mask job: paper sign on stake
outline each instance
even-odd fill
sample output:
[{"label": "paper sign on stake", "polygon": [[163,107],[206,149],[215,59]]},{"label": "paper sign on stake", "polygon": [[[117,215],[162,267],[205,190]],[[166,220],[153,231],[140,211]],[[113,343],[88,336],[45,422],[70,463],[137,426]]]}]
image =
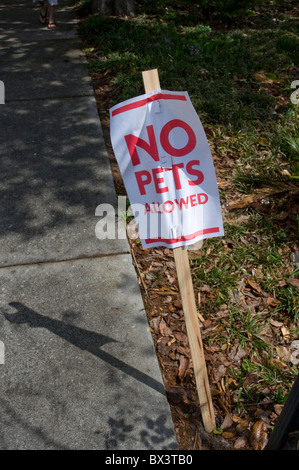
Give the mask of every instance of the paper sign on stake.
[{"label": "paper sign on stake", "polygon": [[116,105],[110,111],[111,140],[135,218],[143,248],[162,246],[173,248],[194,244],[199,240],[223,235],[223,225],[216,177],[211,154],[203,127],[191,102],[187,92],[175,92],[159,89]]},{"label": "paper sign on stake", "polygon": [[[204,427],[207,432],[212,432],[216,425],[215,417],[205,361],[204,353],[197,313],[191,274],[188,257],[186,249],[190,246],[197,246],[201,244],[203,240],[200,240],[194,244],[182,247],[182,246],[173,247],[173,250],[182,302],[188,338],[190,347],[195,379],[197,387],[199,401]],[[146,93],[150,93],[161,88],[157,69],[142,72],[143,80]],[[160,168],[172,168],[171,151],[168,157],[163,155],[160,158],[162,164]],[[173,238],[177,238],[181,236],[181,227],[174,225],[171,229]],[[161,101],[156,99],[154,103],[159,103],[158,109],[156,105],[156,112],[162,112]],[[138,144],[142,144],[141,140],[137,141]],[[135,155],[130,152],[130,156]]]}]

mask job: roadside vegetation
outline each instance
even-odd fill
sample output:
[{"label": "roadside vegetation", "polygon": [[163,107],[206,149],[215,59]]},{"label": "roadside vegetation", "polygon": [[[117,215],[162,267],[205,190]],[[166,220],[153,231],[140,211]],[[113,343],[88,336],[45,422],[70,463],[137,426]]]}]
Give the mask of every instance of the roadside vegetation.
[{"label": "roadside vegetation", "polygon": [[[119,102],[144,93],[141,71],[158,68],[162,89],[187,91],[205,128],[216,169],[226,236],[205,241],[201,251],[189,253],[209,373],[217,417],[217,445],[221,447],[263,449],[298,373],[299,357],[298,349],[299,230],[298,197],[299,189],[299,127],[298,123],[299,51],[298,4],[294,0],[249,2],[217,1],[138,1],[138,15],[131,17],[108,17],[90,13],[91,0],[76,2],[84,48],[95,87],[95,92],[118,192],[124,194],[109,142],[109,108]],[[177,293],[176,276],[171,251],[163,249],[142,250],[138,239],[131,242],[132,251],[165,384],[173,411],[181,448],[198,448],[201,444],[196,430],[198,417],[192,363],[185,338],[175,333],[184,333],[181,306]],[[256,437],[253,432],[255,423],[262,423],[263,432]]]}]

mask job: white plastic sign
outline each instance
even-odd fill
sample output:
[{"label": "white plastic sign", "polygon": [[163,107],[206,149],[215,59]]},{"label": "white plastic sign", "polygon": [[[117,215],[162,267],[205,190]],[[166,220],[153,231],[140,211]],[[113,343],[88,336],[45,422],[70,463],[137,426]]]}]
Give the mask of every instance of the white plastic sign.
[{"label": "white plastic sign", "polygon": [[194,243],[201,239],[223,235],[223,225],[216,177],[211,154],[204,130],[187,92],[174,92],[163,90],[158,90],[123,102],[110,109],[110,118],[111,140],[114,151],[123,179],[137,225],[143,248],[162,246],[173,248]]}]

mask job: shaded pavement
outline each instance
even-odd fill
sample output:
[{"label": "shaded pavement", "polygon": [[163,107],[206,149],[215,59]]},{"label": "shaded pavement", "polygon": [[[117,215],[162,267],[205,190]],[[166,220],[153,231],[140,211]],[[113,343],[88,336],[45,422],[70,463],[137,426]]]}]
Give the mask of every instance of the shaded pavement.
[{"label": "shaded pavement", "polygon": [[5,104],[0,106],[1,177],[0,192],[0,340],[5,352],[0,368],[0,449],[127,449],[177,449],[172,419],[155,353],[127,240],[98,240],[95,235],[95,208],[102,203],[118,205],[91,82],[78,36],[71,0],[61,0],[56,15],[57,29],[49,31],[38,23],[39,9],[28,1],[4,0],[0,6],[0,79],[5,84]]}]

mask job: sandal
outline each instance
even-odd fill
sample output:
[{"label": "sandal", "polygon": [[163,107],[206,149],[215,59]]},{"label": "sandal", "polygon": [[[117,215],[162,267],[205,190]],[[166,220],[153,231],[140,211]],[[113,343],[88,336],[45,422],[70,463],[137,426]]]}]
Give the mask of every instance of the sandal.
[{"label": "sandal", "polygon": [[55,29],[56,28],[56,24],[53,22],[50,23],[49,21],[48,25],[48,29]]},{"label": "sandal", "polygon": [[40,13],[40,15],[39,19],[40,23],[44,25],[46,22],[47,12],[47,8],[46,7],[45,12],[44,16],[41,11]]}]

